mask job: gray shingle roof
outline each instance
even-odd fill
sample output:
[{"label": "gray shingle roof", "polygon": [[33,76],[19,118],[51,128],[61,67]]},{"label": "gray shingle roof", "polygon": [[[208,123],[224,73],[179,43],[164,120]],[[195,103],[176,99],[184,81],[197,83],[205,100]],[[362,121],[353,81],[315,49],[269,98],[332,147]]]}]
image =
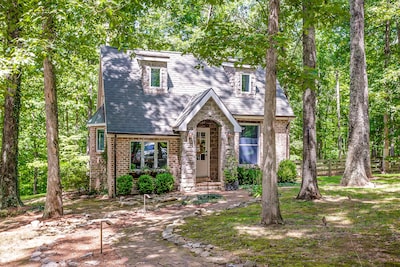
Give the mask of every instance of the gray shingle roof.
[{"label": "gray shingle roof", "polygon": [[[121,52],[114,48],[103,46],[101,50],[102,77],[104,84],[105,113],[107,132],[112,133],[151,134],[159,134],[170,135],[175,134],[172,128],[193,96],[212,88],[232,115],[263,116],[264,88],[265,75],[262,70],[257,70],[257,86],[259,90],[255,97],[236,97],[234,91],[229,82],[228,76],[222,67],[213,67],[202,64],[202,68],[197,68],[201,63],[191,55],[185,55],[175,52],[156,52],[168,58],[168,94],[145,94],[142,89],[141,72],[137,59],[131,56],[131,52]],[[295,116],[280,86],[277,89],[276,115],[288,117]]]},{"label": "gray shingle roof", "polygon": [[241,127],[220,99],[216,94],[212,88],[210,88],[192,97],[192,98],[186,106],[184,110],[183,110],[173,126],[173,129],[186,131],[187,124],[188,124],[202,107],[206,104],[208,100],[212,99],[219,107],[234,127],[235,132],[241,132]]},{"label": "gray shingle roof", "polygon": [[104,105],[102,105],[88,121],[87,125],[101,125],[105,124],[105,120]]}]

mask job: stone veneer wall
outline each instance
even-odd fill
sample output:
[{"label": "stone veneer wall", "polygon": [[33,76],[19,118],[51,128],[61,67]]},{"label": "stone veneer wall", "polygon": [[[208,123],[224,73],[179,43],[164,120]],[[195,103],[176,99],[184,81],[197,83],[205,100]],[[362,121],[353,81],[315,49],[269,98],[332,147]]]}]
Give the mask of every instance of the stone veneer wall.
[{"label": "stone veneer wall", "polygon": [[279,166],[280,161],[287,159],[289,159],[290,154],[289,153],[289,124],[288,120],[276,120],[275,126],[276,142],[277,166],[278,164]]},{"label": "stone veneer wall", "polygon": [[96,152],[96,133],[97,129],[104,129],[104,127],[89,127],[89,155],[90,173],[89,188],[92,190],[100,191],[107,188],[107,177],[106,160],[103,152]]},{"label": "stone veneer wall", "polygon": [[218,177],[222,177],[226,157],[231,154],[237,156],[234,144],[236,138],[228,138],[227,134],[229,130],[233,135],[234,131],[233,126],[225,115],[220,109],[213,99],[210,99],[194,117],[191,122],[189,122],[187,127],[189,131],[193,130],[191,138],[189,132],[183,132],[181,136],[182,146],[181,156],[182,162],[181,180],[180,187],[181,191],[192,191],[195,189],[196,175],[196,148],[195,144],[196,134],[196,130],[200,122],[207,120],[213,121],[218,125],[220,136],[220,145],[218,159]]},{"label": "stone veneer wall", "polygon": [[[142,61],[141,60],[140,65],[142,72],[142,86],[145,94],[153,94],[166,93],[168,88],[168,84],[167,63],[165,62]],[[161,77],[160,82],[160,87],[152,87],[150,86],[150,82],[151,68],[159,68],[161,73],[160,72]]]},{"label": "stone veneer wall", "polygon": [[[236,96],[249,97],[253,97],[256,93],[256,76],[255,78],[256,70],[253,68],[242,68],[236,67],[224,66],[224,69],[229,79],[230,84],[233,89],[234,87],[235,94]],[[250,82],[251,88],[250,92],[244,93],[242,91],[242,74],[248,74],[252,77]]]}]

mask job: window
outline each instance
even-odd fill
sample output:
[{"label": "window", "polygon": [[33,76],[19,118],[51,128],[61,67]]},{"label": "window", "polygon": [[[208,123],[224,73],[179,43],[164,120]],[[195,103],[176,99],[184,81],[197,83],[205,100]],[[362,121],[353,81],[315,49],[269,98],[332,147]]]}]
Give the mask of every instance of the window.
[{"label": "window", "polygon": [[250,87],[251,89],[250,84],[251,86],[250,81],[250,75],[248,74],[242,74],[242,78],[241,85],[242,92],[247,93],[251,92],[250,91]]},{"label": "window", "polygon": [[131,142],[131,169],[150,168],[163,168],[167,167],[168,152],[167,146],[167,142],[155,142],[147,141],[143,142],[137,141],[133,141],[135,142]]},{"label": "window", "polygon": [[103,152],[104,151],[105,141],[104,137],[105,131],[104,129],[97,129],[96,136],[96,151],[101,152]]},{"label": "window", "polygon": [[239,164],[258,164],[259,152],[259,125],[242,125],[242,131],[240,136],[239,145]]},{"label": "window", "polygon": [[161,87],[161,69],[159,68],[151,68],[150,81],[150,86],[153,87]]}]

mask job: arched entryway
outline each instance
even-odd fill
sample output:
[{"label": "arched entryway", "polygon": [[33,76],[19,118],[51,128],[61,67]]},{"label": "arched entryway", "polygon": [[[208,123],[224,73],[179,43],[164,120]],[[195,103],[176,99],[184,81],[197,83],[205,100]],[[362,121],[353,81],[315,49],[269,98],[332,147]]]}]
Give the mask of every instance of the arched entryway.
[{"label": "arched entryway", "polygon": [[196,139],[196,184],[207,182],[220,182],[219,172],[219,168],[220,142],[220,128],[218,124],[214,121],[210,120],[204,120],[197,124]]}]

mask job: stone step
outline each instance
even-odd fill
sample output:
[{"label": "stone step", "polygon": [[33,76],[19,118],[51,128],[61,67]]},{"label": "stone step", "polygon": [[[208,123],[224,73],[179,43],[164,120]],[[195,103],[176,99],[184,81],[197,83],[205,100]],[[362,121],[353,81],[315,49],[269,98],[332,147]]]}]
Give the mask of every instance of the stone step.
[{"label": "stone step", "polygon": [[214,190],[222,190],[222,183],[220,182],[204,182],[200,183],[197,183],[196,186],[196,191]]}]

